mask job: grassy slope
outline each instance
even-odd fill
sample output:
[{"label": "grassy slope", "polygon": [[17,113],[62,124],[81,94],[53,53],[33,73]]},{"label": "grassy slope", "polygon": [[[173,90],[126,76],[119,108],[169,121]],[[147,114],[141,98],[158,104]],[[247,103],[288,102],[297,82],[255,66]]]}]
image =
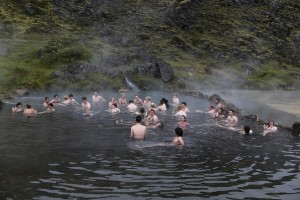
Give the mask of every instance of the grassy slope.
[{"label": "grassy slope", "polygon": [[[81,21],[71,21],[63,16],[53,12],[53,5],[45,0],[28,1],[37,6],[38,13],[29,16],[24,10],[25,0],[21,4],[16,1],[3,0],[0,6],[0,19],[3,23],[2,29],[4,33],[0,37],[0,44],[9,46],[9,55],[0,57],[1,83],[2,90],[12,90],[17,87],[25,87],[35,89],[43,89],[54,83],[51,74],[63,64],[80,61],[84,61],[101,66],[103,60],[115,56],[131,58],[128,64],[119,64],[110,67],[122,73],[135,64],[143,61],[132,56],[134,47],[138,47],[147,51],[171,64],[177,77],[187,82],[196,83],[203,82],[209,85],[228,83],[233,84],[251,84],[262,88],[281,87],[299,87],[299,80],[291,78],[290,74],[300,74],[299,63],[291,63],[286,61],[284,55],[276,49],[274,43],[279,40],[284,40],[287,44],[291,44],[300,28],[293,24],[290,35],[283,39],[275,36],[270,31],[271,21],[262,14],[270,9],[268,5],[240,5],[227,6],[221,5],[219,1],[203,1],[200,7],[194,8],[193,12],[199,14],[193,22],[193,28],[182,28],[176,18],[169,16],[166,8],[175,8],[175,12],[191,12],[183,9],[191,1],[141,1],[128,1],[114,8],[102,4],[94,9],[104,11],[108,18],[105,22],[105,26],[97,20],[86,25]],[[95,83],[84,80],[76,82],[76,89],[84,87],[94,88],[101,84],[110,85],[114,88],[122,87],[122,76],[113,79],[95,74],[89,78]],[[296,19],[299,8],[295,8],[296,3],[292,1],[286,1],[287,5],[279,14],[284,16],[290,24]],[[100,34],[102,29],[106,29],[118,37],[127,37],[130,41],[130,46],[123,46],[118,42],[113,42]],[[245,74],[244,65],[251,65],[254,59],[260,63],[251,74]],[[54,51],[49,53],[49,41],[56,41]],[[72,39],[72,44],[63,44],[65,38]],[[244,19],[248,17],[256,18],[255,23]],[[258,36],[260,32],[267,35],[267,37]],[[43,52],[42,57],[38,56],[38,52]],[[73,83],[62,83],[67,86]],[[84,9],[77,5],[77,9]],[[148,78],[138,77],[143,80]],[[89,5],[90,1],[83,5]],[[232,52],[236,51],[238,56]]]}]

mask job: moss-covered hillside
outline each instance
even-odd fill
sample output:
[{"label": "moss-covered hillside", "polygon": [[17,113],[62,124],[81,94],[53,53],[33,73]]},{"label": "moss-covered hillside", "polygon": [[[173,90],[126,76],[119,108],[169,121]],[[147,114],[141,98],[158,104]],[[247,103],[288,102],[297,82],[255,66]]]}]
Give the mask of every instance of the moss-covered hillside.
[{"label": "moss-covered hillside", "polygon": [[75,90],[99,89],[108,88],[118,89],[126,86],[126,78],[134,83],[139,87],[145,89],[159,88],[178,89],[196,85],[207,86],[258,88],[266,89],[273,88],[292,89],[300,87],[300,0],[163,0],[159,1],[149,0],[129,0],[125,1],[111,0],[70,0],[66,1],[56,0],[1,0],[0,5],[0,82],[1,91],[5,92],[23,87],[40,90],[52,88],[56,90],[68,88]]}]

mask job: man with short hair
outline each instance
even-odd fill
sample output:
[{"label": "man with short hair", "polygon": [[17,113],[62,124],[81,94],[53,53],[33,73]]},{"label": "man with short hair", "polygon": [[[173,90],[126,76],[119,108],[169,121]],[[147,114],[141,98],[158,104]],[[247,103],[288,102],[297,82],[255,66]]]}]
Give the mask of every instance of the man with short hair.
[{"label": "man with short hair", "polygon": [[129,104],[128,104],[127,108],[129,112],[136,112],[137,110],[137,104],[136,106],[133,102],[133,100],[129,100]]},{"label": "man with short hair", "polygon": [[141,124],[142,118],[139,114],[137,117],[136,115],[136,125],[132,126],[131,129],[131,136],[130,136],[132,140],[145,140],[146,134],[146,126],[145,126]]}]

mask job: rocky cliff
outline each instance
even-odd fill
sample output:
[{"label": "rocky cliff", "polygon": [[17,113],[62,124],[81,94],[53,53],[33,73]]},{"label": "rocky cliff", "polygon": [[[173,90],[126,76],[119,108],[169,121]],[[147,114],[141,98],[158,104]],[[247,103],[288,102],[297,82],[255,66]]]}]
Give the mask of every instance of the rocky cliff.
[{"label": "rocky cliff", "polygon": [[126,86],[125,76],[141,89],[164,89],[176,90],[195,86],[208,87],[212,86],[254,88],[268,89],[272,88],[291,89],[300,88],[300,1],[285,0],[164,0],[160,1],[148,0],[129,0],[125,1],[109,0],[71,0],[67,1],[55,0],[27,0],[19,1],[1,0],[0,5],[0,74],[2,91],[20,87],[35,89],[46,89],[50,87],[56,90],[68,87],[75,90],[109,88],[118,89]]}]

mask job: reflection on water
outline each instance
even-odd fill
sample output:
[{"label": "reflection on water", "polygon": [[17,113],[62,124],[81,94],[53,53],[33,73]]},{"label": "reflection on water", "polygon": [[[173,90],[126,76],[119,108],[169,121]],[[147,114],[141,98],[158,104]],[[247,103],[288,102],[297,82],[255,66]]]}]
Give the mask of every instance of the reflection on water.
[{"label": "reflection on water", "polygon": [[[134,142],[129,140],[130,128],[135,116],[124,112],[113,116],[105,110],[107,105],[93,109],[96,114],[92,117],[87,119],[82,116],[82,111],[66,107],[57,108],[56,112],[51,114],[43,114],[30,118],[19,115],[11,116],[10,105],[4,105],[0,117],[1,124],[0,131],[0,181],[0,199],[10,198],[15,199],[98,199],[102,198],[119,199],[158,199],[162,198],[197,199],[204,197],[215,199],[238,199],[251,198],[280,199],[296,199],[300,196],[299,175],[300,142],[298,138],[291,137],[288,132],[282,129],[272,137],[264,137],[260,135],[263,129],[255,123],[242,118],[238,124],[250,124],[254,132],[252,136],[246,137],[218,126],[206,115],[202,113],[190,113],[187,119],[191,126],[184,134],[186,147],[182,148],[171,146],[176,122],[169,111],[165,114],[157,113],[165,125],[162,129],[152,129],[148,131],[147,142]],[[191,110],[208,108],[209,102],[189,97],[180,97],[189,104]],[[157,102],[162,96],[171,99],[171,94],[156,93],[150,94]],[[35,103],[42,102],[43,97],[39,97],[34,100],[30,99]],[[127,100],[136,94],[128,94]],[[106,99],[115,94],[106,94]]]}]

